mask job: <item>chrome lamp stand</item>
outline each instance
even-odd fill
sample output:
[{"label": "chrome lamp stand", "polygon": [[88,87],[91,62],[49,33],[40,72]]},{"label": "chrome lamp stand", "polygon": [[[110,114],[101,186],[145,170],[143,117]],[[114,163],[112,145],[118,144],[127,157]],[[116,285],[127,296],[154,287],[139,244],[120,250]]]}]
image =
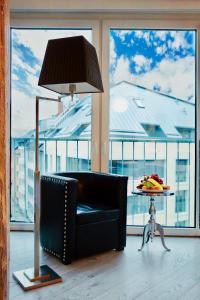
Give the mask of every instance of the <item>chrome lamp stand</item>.
[{"label": "chrome lamp stand", "polygon": [[36,129],[35,136],[35,161],[34,184],[34,268],[27,269],[14,272],[13,275],[14,278],[18,283],[25,291],[35,289],[40,287],[49,285],[57,283],[62,281],[62,278],[48,266],[44,265],[40,266],[40,197],[41,187],[39,165],[39,100],[45,100],[61,102],[61,96],[57,99],[44,97],[36,96],[36,126],[35,131]]}]

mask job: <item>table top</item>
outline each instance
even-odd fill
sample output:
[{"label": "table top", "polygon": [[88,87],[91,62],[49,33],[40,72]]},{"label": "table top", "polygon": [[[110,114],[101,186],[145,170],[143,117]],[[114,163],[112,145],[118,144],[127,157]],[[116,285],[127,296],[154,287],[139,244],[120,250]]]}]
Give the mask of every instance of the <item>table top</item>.
[{"label": "table top", "polygon": [[151,191],[153,192],[142,190],[144,191],[139,190],[135,190],[131,192],[133,193],[132,194],[144,196],[154,197],[157,196],[171,196],[175,194],[175,192],[170,190],[160,191],[162,192],[158,191],[155,192]]}]

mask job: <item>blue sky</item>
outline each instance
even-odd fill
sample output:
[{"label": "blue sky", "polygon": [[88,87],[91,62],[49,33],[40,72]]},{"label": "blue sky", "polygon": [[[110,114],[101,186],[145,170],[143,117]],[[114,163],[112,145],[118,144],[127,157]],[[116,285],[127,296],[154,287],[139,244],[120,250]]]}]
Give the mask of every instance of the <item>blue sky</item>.
[{"label": "blue sky", "polygon": [[[130,30],[110,30],[110,80],[111,84],[115,84],[120,81],[126,80],[139,85],[189,101],[194,101],[195,93],[195,33],[194,31]],[[34,103],[35,95],[55,96],[53,93],[37,86],[41,66],[47,42],[49,39],[83,34],[90,42],[92,38],[91,30],[12,30],[12,129],[13,135],[20,135],[34,127]],[[46,118],[56,113],[56,109],[55,104],[42,104],[41,111],[41,118]]]},{"label": "blue sky", "polygon": [[[141,31],[137,30],[127,31],[123,34],[123,30],[111,30],[111,37],[114,41],[115,45],[115,50],[117,57],[123,56],[127,58],[130,62],[130,72],[138,75],[146,72],[145,65],[143,65],[138,71],[137,64],[133,58],[137,55],[141,55],[145,57],[149,62],[149,70],[156,68],[159,63],[164,59],[175,61],[188,56],[195,56],[194,39],[195,37],[194,32],[184,31],[155,31],[145,30]],[[178,36],[182,39],[178,45],[176,40]],[[113,65],[110,67],[114,67]]]},{"label": "blue sky", "polygon": [[114,84],[122,80],[126,80],[157,91],[186,100],[193,101],[195,100],[195,31],[177,31],[173,30],[169,31],[163,30],[110,30],[110,80],[112,84]]}]

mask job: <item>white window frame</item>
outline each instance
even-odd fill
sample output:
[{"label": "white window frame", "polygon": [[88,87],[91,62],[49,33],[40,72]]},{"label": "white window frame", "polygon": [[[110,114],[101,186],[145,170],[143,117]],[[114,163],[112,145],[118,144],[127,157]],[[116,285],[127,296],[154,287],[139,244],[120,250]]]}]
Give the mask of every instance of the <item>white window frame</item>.
[{"label": "white window frame", "polygon": [[[198,16],[186,19],[177,14],[172,17],[166,14],[157,18],[153,15],[147,18],[145,14],[139,16],[134,14],[130,15],[127,21],[127,14],[118,15],[113,14],[108,18],[106,14],[90,14],[89,19],[87,15],[81,13],[72,15],[68,14],[59,14],[53,13],[44,17],[45,13],[40,14],[24,13],[15,13],[11,15],[11,28],[69,28],[92,28],[93,43],[96,48],[102,74],[104,89],[104,94],[96,94],[93,96],[92,115],[92,142],[91,147],[92,169],[95,171],[108,172],[109,150],[109,62],[109,32],[110,28],[131,28],[136,29],[140,28],[177,29],[196,29],[198,37],[197,40],[197,61],[198,63],[198,55],[200,48],[200,37],[199,39],[200,22]],[[199,184],[198,180],[199,176],[199,164],[197,163],[196,168],[196,228],[165,228],[165,234],[173,236],[200,236],[199,221]],[[199,87],[200,85],[200,79],[198,76],[200,73],[200,67],[197,63],[197,110],[197,117],[196,158],[199,162],[199,150],[200,132],[199,128],[200,112],[200,105],[198,104],[200,97]],[[33,230],[33,224],[17,223],[11,223],[11,230]],[[127,234],[142,234],[143,230],[143,226],[139,227],[127,226]]]},{"label": "white window frame", "polygon": [[[100,24],[99,21],[93,20],[81,20],[77,19],[69,20],[66,18],[53,18],[49,19],[43,18],[35,18],[35,16],[22,18],[16,14],[16,18],[14,17],[11,18],[11,23],[10,27],[17,29],[17,28],[22,29],[39,29],[45,28],[54,29],[80,29],[82,28],[87,29],[87,28],[92,30],[92,40],[97,52],[98,57],[100,66],[101,66],[101,57],[99,49],[100,36],[100,32],[99,28]],[[91,169],[94,171],[100,171],[100,117],[101,108],[100,110],[101,94],[92,94],[92,102],[91,131]],[[14,222],[10,222],[10,226],[11,230],[32,231],[34,227],[33,223]]]},{"label": "white window frame", "polygon": [[[107,20],[103,21],[102,28],[102,73],[104,85],[104,93],[102,99],[102,126],[101,139],[102,143],[101,154],[101,172],[108,172],[109,150],[109,81],[109,38],[109,34],[110,28],[123,29],[185,29],[193,29],[197,30],[197,50],[196,54],[198,63],[198,54],[200,50],[200,22],[198,19],[190,20],[167,20],[163,19],[155,20],[145,19],[145,15],[141,20],[134,19],[126,20]],[[196,117],[197,121],[196,136],[196,207],[195,218],[196,228],[173,228],[165,227],[165,235],[176,236],[200,236],[199,219],[199,181],[199,160],[199,150],[200,132],[199,128],[200,112],[200,107],[198,99],[200,99],[200,79],[198,75],[200,72],[200,64],[197,63],[197,71],[196,75],[197,80],[196,85],[197,85],[196,90]],[[143,234],[143,226],[136,226],[138,227],[131,226],[127,226],[127,234]]]}]

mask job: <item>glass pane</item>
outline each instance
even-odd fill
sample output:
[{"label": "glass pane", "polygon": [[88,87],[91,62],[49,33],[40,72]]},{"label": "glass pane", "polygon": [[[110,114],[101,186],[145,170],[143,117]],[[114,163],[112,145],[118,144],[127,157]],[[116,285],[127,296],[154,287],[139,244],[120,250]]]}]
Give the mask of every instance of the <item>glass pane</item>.
[{"label": "glass pane", "polygon": [[147,222],[149,217],[148,212],[149,202],[147,197],[133,196],[132,192],[144,174],[150,175],[156,173],[175,191],[175,195],[170,197],[157,197],[156,202],[157,213],[156,217],[157,221],[166,226],[181,227],[195,227],[195,135],[196,97],[195,93],[196,75],[195,71],[196,65],[196,30],[152,30],[110,29],[110,65],[109,69],[110,85],[110,128],[109,132],[110,142],[109,171],[116,174],[123,174],[129,177],[128,186],[128,214],[127,219],[128,225],[143,225]]},{"label": "glass pane", "polygon": [[[91,42],[92,40],[92,29],[11,29],[11,69],[12,73],[11,88],[12,105],[11,110],[11,130],[12,162],[11,179],[12,183],[11,200],[11,221],[29,222],[33,221],[34,174],[35,152],[34,140],[35,134],[35,96],[57,97],[58,95],[45,89],[38,87],[38,79],[47,43],[49,39],[61,38],[71,36],[82,35]],[[63,98],[62,104],[44,101],[40,101],[40,137],[39,160],[41,174],[64,171],[90,170],[91,162],[90,148],[91,136],[91,96],[88,94],[79,96],[75,95],[73,103],[69,97]]]}]

